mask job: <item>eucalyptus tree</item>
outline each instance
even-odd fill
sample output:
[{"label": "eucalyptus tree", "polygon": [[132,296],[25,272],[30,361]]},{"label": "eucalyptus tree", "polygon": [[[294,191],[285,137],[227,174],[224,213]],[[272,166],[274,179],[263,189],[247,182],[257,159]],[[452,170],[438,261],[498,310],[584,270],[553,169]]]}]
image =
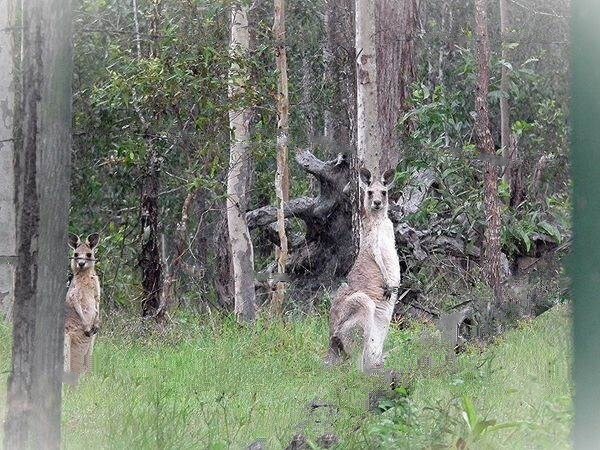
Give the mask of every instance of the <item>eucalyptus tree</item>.
[{"label": "eucalyptus tree", "polygon": [[233,276],[235,312],[241,322],[254,322],[256,315],[256,307],[254,278],[254,257],[253,246],[245,216],[248,203],[247,188],[248,184],[250,155],[250,128],[251,108],[241,102],[240,97],[244,94],[249,82],[247,70],[242,61],[249,56],[250,36],[248,25],[248,5],[233,3],[231,13],[231,34],[229,50],[231,59],[229,94],[231,104],[229,114],[231,134],[229,166],[227,180],[227,219]]},{"label": "eucalyptus tree", "polygon": [[20,116],[17,120],[20,137],[16,144],[15,182],[17,195],[16,200],[17,257],[13,317],[13,347],[11,372],[9,376],[4,440],[5,448],[43,448],[58,449],[60,445],[61,387],[63,373],[64,305],[66,290],[65,276],[67,232],[70,198],[72,45],[71,22],[71,2],[66,0],[40,0],[35,2],[23,1],[21,13],[21,85],[19,94]]},{"label": "eucalyptus tree", "polygon": [[16,0],[0,0],[0,10],[5,11],[0,17],[0,170],[4,175],[0,180],[0,309],[6,317],[10,319],[13,299],[14,258],[16,254],[16,240],[14,194],[14,141],[13,130],[15,91],[15,72],[14,68],[16,60],[15,39]]}]

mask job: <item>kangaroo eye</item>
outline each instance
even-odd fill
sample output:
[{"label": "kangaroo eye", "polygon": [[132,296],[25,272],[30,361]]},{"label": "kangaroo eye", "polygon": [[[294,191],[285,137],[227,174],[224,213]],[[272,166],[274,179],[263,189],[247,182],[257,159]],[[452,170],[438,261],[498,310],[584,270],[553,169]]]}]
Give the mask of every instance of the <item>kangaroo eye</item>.
[{"label": "kangaroo eye", "polygon": [[91,258],[92,256],[92,254],[91,253],[87,253],[86,256],[87,258]]},{"label": "kangaroo eye", "polygon": [[368,191],[368,196],[371,197],[373,196],[373,191]]},{"label": "kangaroo eye", "polygon": [[382,195],[384,198],[387,194],[387,192],[386,191],[382,191]]},{"label": "kangaroo eye", "polygon": [[76,252],[74,254],[75,259],[76,258],[80,255]]}]

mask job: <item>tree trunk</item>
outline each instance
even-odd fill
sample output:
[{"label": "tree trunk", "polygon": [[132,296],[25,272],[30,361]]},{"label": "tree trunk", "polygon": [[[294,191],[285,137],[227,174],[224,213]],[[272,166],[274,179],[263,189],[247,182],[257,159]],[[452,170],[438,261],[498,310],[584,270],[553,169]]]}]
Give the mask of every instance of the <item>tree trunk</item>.
[{"label": "tree trunk", "polygon": [[377,70],[375,36],[375,3],[369,0],[356,0],[355,9],[355,22],[356,32],[355,41],[357,58],[356,63],[357,111],[357,156],[360,164],[364,165],[372,174],[380,173],[379,167],[382,157],[378,107]]},{"label": "tree trunk", "polygon": [[17,204],[16,224],[18,257],[16,266],[15,295],[13,314],[13,345],[12,368],[8,383],[7,414],[5,424],[4,447],[12,449],[46,448],[58,449],[60,445],[61,390],[63,360],[64,301],[66,294],[65,276],[67,231],[70,197],[72,44],[71,37],[71,2],[64,0],[41,0],[22,3],[22,46],[20,108],[19,126],[21,139],[16,144],[15,180]]},{"label": "tree trunk", "polygon": [[[504,181],[510,185],[512,177],[511,172],[514,168],[514,162],[517,158],[517,155],[513,154],[517,147],[510,144],[511,140],[510,125],[509,103],[508,96],[509,94],[510,72],[504,63],[501,69],[501,77],[500,88],[501,92],[500,105],[500,114],[501,144],[505,168],[503,176]],[[510,27],[510,18],[508,8],[508,0],[499,0],[500,5],[501,39],[501,57],[505,64],[508,60],[508,50]]]},{"label": "tree trunk", "polygon": [[406,101],[409,96],[409,87],[416,78],[415,51],[415,40],[418,21],[418,0],[383,0],[376,2],[377,28],[376,40],[377,48],[377,82],[379,119],[382,151],[380,163],[381,172],[396,166],[400,159],[400,140],[401,136],[398,130],[399,122],[406,108]]},{"label": "tree trunk", "polygon": [[[306,226],[304,236],[293,236],[290,240],[290,256],[286,272],[291,276],[293,287],[289,292],[291,300],[310,309],[312,299],[322,296],[322,289],[338,283],[340,278],[347,274],[354,261],[352,222],[352,200],[346,187],[351,179],[349,158],[341,154],[334,159],[324,162],[318,159],[309,150],[303,150],[296,153],[296,160],[306,172],[316,177],[320,186],[316,197],[304,197],[293,199],[284,206],[284,217],[300,219]],[[274,206],[265,206],[247,213],[247,223],[251,229],[268,226],[277,220],[278,208]],[[278,234],[271,234],[274,243],[278,244]],[[265,279],[272,274],[267,273]]]},{"label": "tree trunk", "polygon": [[342,152],[351,153],[356,142],[356,95],[355,56],[354,45],[348,45],[355,41],[354,16],[354,0],[328,0],[325,2],[323,55],[324,67],[323,77],[325,88],[331,94],[323,114],[324,123],[323,134],[327,143],[332,155]]},{"label": "tree trunk", "polygon": [[16,0],[0,0],[0,11],[5,11],[0,17],[0,100],[0,143],[0,172],[4,175],[0,180],[0,312],[7,320],[11,319],[14,293],[14,268],[16,253],[16,237],[14,196],[15,192],[14,179],[14,147],[13,124],[15,95],[14,88],[16,72],[13,68],[15,64],[16,47],[15,43],[16,5]]},{"label": "tree trunk", "polygon": [[247,197],[247,190],[249,174],[250,144],[249,126],[251,111],[248,107],[235,105],[243,95],[248,82],[247,69],[242,67],[235,61],[241,58],[247,58],[249,51],[248,6],[244,5],[236,6],[232,6],[230,52],[233,61],[230,70],[229,98],[233,105],[229,113],[229,117],[231,133],[230,156],[227,185],[227,218],[234,282],[235,312],[239,320],[243,322],[254,322],[256,315],[256,307],[254,277],[254,264],[253,247],[245,217],[248,202]]},{"label": "tree trunk", "polygon": [[289,108],[287,68],[285,18],[285,0],[274,0],[274,34],[276,50],[276,63],[278,74],[277,113],[277,169],[275,183],[275,188],[278,204],[277,224],[279,243],[277,250],[277,273],[279,278],[273,297],[273,304],[275,313],[280,315],[283,310],[283,304],[285,296],[285,283],[283,279],[285,274],[288,257],[288,239],[286,234],[285,225],[284,207],[289,200],[288,142],[289,134]]},{"label": "tree trunk", "polygon": [[159,157],[152,143],[150,148],[141,192],[140,209],[141,207],[140,219],[142,248],[139,258],[139,265],[142,270],[142,286],[143,290],[142,317],[153,317],[160,323],[164,318],[164,313],[161,309],[161,294],[163,287],[163,271],[159,241],[159,209],[158,204],[160,165]]},{"label": "tree trunk", "polygon": [[500,233],[501,229],[500,200],[498,194],[498,180],[499,172],[495,157],[495,151],[489,125],[488,104],[487,100],[489,88],[489,64],[490,54],[485,0],[475,0],[475,36],[477,43],[476,53],[477,67],[476,105],[476,119],[475,127],[477,143],[481,152],[486,156],[484,164],[484,198],[486,221],[486,227],[483,247],[484,251],[484,271],[488,282],[494,293],[496,303],[499,304],[503,302],[500,257],[501,252]]}]

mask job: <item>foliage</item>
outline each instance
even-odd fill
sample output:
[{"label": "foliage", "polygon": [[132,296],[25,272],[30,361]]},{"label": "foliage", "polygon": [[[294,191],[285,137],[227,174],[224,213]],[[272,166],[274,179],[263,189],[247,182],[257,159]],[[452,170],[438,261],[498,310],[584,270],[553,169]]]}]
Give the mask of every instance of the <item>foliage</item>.
[{"label": "foliage", "polygon": [[[405,351],[414,356],[402,360],[405,373],[417,373],[407,378],[410,395],[400,395],[395,401],[382,404],[384,411],[380,417],[373,420],[368,430],[373,441],[372,448],[498,448],[570,448],[570,426],[572,419],[570,368],[571,343],[569,310],[563,305],[548,312],[532,322],[525,322],[517,329],[507,334],[485,351],[475,347],[453,361],[442,356],[449,351],[439,344],[433,347],[430,343],[409,346]],[[430,355],[439,355],[427,360],[427,364],[419,363],[423,356],[415,349],[428,347]],[[399,355],[389,355],[393,366]]]}]

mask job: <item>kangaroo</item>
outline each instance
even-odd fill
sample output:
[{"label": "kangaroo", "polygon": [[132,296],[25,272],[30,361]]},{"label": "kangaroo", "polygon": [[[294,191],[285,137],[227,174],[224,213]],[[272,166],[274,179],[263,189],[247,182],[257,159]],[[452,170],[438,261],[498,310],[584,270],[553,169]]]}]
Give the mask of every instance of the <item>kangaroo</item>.
[{"label": "kangaroo", "polygon": [[357,329],[362,332],[363,338],[362,370],[368,373],[375,373],[383,368],[383,347],[397,298],[400,279],[400,269],[398,256],[396,251],[393,225],[388,216],[388,191],[392,187],[395,170],[387,170],[380,179],[373,181],[369,170],[364,168],[360,170],[360,187],[364,191],[359,253],[345,283],[340,286],[333,301],[330,313],[330,346],[326,362],[333,365],[348,356],[348,351],[352,341],[352,332]]},{"label": "kangaroo", "polygon": [[92,363],[92,355],[95,338],[100,326],[100,282],[95,270],[95,250],[99,240],[99,235],[95,233],[89,235],[85,242],[81,242],[79,236],[69,234],[69,245],[73,251],[71,259],[71,268],[73,275],[66,297],[65,324],[65,336],[64,369],[67,374],[71,373],[78,377],[90,371]]}]

